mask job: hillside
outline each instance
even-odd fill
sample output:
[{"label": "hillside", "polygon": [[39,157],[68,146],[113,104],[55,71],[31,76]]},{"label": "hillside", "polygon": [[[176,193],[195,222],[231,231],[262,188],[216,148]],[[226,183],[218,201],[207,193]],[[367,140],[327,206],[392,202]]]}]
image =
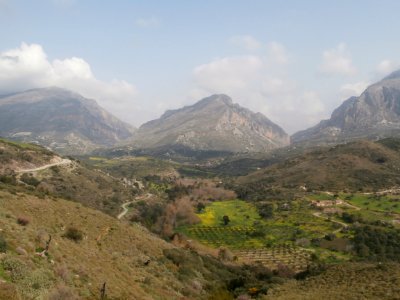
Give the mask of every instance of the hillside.
[{"label": "hillside", "polygon": [[11,140],[0,139],[0,173],[4,174],[20,170],[21,169],[26,169],[33,168],[37,166],[47,164],[60,159],[60,157],[52,152],[42,147],[36,145],[24,143],[20,143],[9,141]]},{"label": "hillside", "polygon": [[85,205],[102,211],[112,215],[117,215],[121,210],[120,206],[133,198],[134,194],[138,192],[138,188],[129,180],[123,180],[122,176],[119,178],[111,176],[104,172],[81,163],[77,160],[63,158],[52,152],[40,146],[28,144],[0,140],[0,182],[7,183],[7,188],[11,190],[26,190],[39,196],[52,195],[79,202]]},{"label": "hillside", "polygon": [[[240,279],[240,288],[266,284],[258,279],[258,272],[265,272],[264,268],[247,267],[232,263],[226,265],[216,258],[215,251],[202,250],[200,255],[194,247],[185,242],[177,247],[161,239],[131,219],[121,220],[88,207],[100,209],[114,216],[121,212],[121,204],[133,199],[138,187],[129,184],[95,169],[87,168],[75,160],[62,158],[39,146],[5,141],[1,141],[2,154],[6,154],[2,161],[6,167],[0,175],[0,299],[99,299],[101,285],[106,282],[107,299],[231,299],[236,286],[230,284]],[[149,205],[146,197],[140,197],[139,208]],[[149,188],[157,192],[157,184],[149,181]],[[40,256],[51,237],[49,251]],[[149,199],[159,206],[158,199]],[[129,213],[132,217],[132,208],[128,206]],[[29,156],[29,166],[25,160]]]},{"label": "hillside", "polygon": [[399,263],[389,263],[385,264],[379,263],[347,263],[329,267],[327,271],[319,275],[311,277],[306,280],[297,281],[293,280],[283,285],[272,289],[263,299],[286,300],[296,300],[319,299],[333,300],[342,299],[398,299],[400,292],[398,287],[399,281]]},{"label": "hillside", "polygon": [[50,88],[36,89],[14,94],[0,98],[0,136],[30,142],[35,142],[48,147],[61,153],[84,153],[101,146],[111,146],[120,141],[131,137],[133,130],[131,126],[119,120],[103,109],[93,100],[87,99],[73,92],[58,88]]},{"label": "hillside", "polygon": [[[0,190],[0,238],[7,243],[7,252],[0,255],[0,299],[18,299],[17,293],[24,299],[43,299],[50,295],[50,299],[100,299],[100,287],[106,281],[106,293],[109,299],[206,299],[220,288],[224,288],[225,281],[241,274],[224,266],[212,257],[202,257],[192,252],[178,249],[153,235],[139,225],[128,225],[100,212],[75,203],[52,197],[39,198],[21,193],[13,194]],[[67,237],[70,228],[75,228],[82,233],[82,239],[78,238],[74,241]],[[50,236],[52,237],[47,257],[40,257],[34,252],[41,252]],[[0,252],[4,252],[3,246]]]},{"label": "hillside", "polygon": [[306,130],[295,133],[291,138],[292,142],[309,144],[313,145],[318,144],[325,144],[340,143],[361,138],[366,138],[374,140],[386,137],[400,136],[400,71],[396,71],[382,80],[370,86],[358,97],[352,97],[347,100],[333,112],[330,119],[321,121],[319,124]]},{"label": "hillside", "polygon": [[200,101],[193,105],[184,107],[180,109],[167,111],[158,119],[146,123],[141,126],[135,136],[135,146],[139,148],[159,148],[167,146],[171,148],[182,146],[192,150],[238,152],[258,152],[288,145],[289,141],[288,135],[277,125],[272,122],[266,117],[260,113],[255,113],[232,102],[231,98],[225,95],[213,95]]},{"label": "hillside", "polygon": [[265,194],[274,195],[273,189],[301,191],[300,187],[304,187],[309,190],[319,190],[338,191],[346,189],[352,191],[370,191],[387,188],[399,185],[400,154],[394,146],[398,144],[397,140],[389,139],[378,142],[358,141],[332,147],[322,147],[305,151],[305,153],[290,157],[283,161],[238,178],[237,183],[240,187],[242,195],[258,194],[261,198]]}]

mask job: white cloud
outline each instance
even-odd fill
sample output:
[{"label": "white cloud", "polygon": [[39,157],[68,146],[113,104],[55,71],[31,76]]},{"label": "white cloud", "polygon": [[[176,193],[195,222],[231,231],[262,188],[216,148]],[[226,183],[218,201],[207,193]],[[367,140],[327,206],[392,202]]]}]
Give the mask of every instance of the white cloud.
[{"label": "white cloud", "polygon": [[189,94],[190,101],[193,102],[214,93],[223,93],[232,97],[233,101],[251,109],[262,113],[291,133],[301,128],[310,126],[320,119],[325,108],[319,96],[315,91],[305,90],[295,81],[290,78],[288,70],[290,61],[289,56],[284,46],[275,42],[267,44],[266,55],[253,55],[231,56],[220,58],[194,68],[193,75],[193,88]]},{"label": "white cloud", "polygon": [[158,27],[160,24],[160,20],[154,16],[152,16],[148,18],[140,18],[136,19],[135,24],[140,27],[147,28],[151,28]]},{"label": "white cloud", "polygon": [[248,35],[238,35],[240,36],[235,36],[231,37],[229,41],[234,45],[240,47],[245,48],[243,49],[247,50],[251,51],[260,49],[262,47],[262,43],[260,42],[252,36]]},{"label": "white cloud", "polygon": [[211,92],[227,92],[248,87],[251,80],[251,78],[257,77],[258,71],[262,69],[263,65],[261,58],[257,56],[248,55],[244,56],[228,57],[217,59],[209,63],[198,66],[194,70],[194,76],[196,81],[199,86]]},{"label": "white cloud", "polygon": [[347,52],[347,47],[345,43],[340,43],[336,48],[324,51],[322,55],[322,62],[319,67],[319,71],[324,74],[329,75],[354,75],[357,73],[357,69],[353,65],[352,60],[348,51]]},{"label": "white cloud", "polygon": [[270,62],[283,65],[289,63],[289,56],[285,47],[279,43],[277,42],[272,42],[267,45],[268,49],[268,58]]},{"label": "white cloud", "polygon": [[379,75],[387,76],[388,75],[392,72],[400,68],[400,64],[397,62],[395,62],[387,59],[382,61],[377,65],[376,70]]},{"label": "white cloud", "polygon": [[360,96],[360,95],[370,84],[369,82],[361,81],[360,82],[345,84],[341,86],[340,91],[341,98],[344,100],[347,99],[352,96]]},{"label": "white cloud", "polygon": [[136,87],[122,80],[113,80],[109,82],[100,80],[95,77],[89,64],[81,58],[74,57],[49,61],[45,52],[41,46],[37,44],[28,44],[22,43],[20,47],[2,52],[0,54],[0,94],[3,94],[35,88],[54,86],[65,88],[79,93],[86,97],[92,98],[98,101],[100,105],[124,120],[129,121],[132,113],[131,108],[135,107],[133,102],[137,93]]}]

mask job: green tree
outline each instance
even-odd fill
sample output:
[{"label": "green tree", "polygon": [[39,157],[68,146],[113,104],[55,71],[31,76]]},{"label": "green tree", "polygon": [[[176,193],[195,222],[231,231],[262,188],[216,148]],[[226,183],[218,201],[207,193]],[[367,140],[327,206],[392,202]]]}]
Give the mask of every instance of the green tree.
[{"label": "green tree", "polygon": [[222,219],[225,226],[229,224],[230,220],[229,216],[225,215],[224,215]]}]

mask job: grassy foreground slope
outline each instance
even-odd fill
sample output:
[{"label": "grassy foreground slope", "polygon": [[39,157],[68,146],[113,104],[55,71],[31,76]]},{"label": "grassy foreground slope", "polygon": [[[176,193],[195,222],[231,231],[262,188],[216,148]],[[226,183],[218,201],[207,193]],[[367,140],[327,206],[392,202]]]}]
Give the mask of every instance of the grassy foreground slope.
[{"label": "grassy foreground slope", "polygon": [[[23,269],[24,278],[19,278],[17,267],[9,267],[9,272],[3,272],[3,279],[9,279],[17,288],[24,299],[34,298],[34,296],[44,296],[54,287],[61,284],[71,287],[75,294],[90,298],[98,296],[101,284],[106,281],[109,288],[108,292],[111,297],[118,297],[134,299],[150,299],[152,294],[173,298],[179,295],[176,291],[182,288],[175,279],[172,270],[168,270],[165,266],[157,261],[163,257],[162,250],[171,247],[139,228],[129,227],[100,212],[86,208],[81,205],[59,199],[41,199],[21,194],[16,195],[0,192],[0,205],[1,209],[0,222],[2,233],[9,246],[9,252],[3,256],[3,269],[10,265],[22,265],[18,268]],[[82,241],[76,242],[63,237],[68,226],[72,226],[82,231],[83,235]],[[47,240],[49,235],[53,236],[50,246],[50,259],[42,258],[35,255],[35,249],[46,246],[43,240]],[[23,218],[29,220],[29,224],[25,226],[17,225],[17,218]],[[27,254],[17,255],[16,251],[18,247],[25,250]],[[153,262],[144,268],[144,262],[150,258]],[[37,289],[31,290],[27,288],[31,284],[36,284]],[[38,280],[38,276],[47,278]],[[164,286],[164,281],[170,283]],[[155,275],[163,276],[158,279]]]},{"label": "grassy foreground slope", "polygon": [[[48,197],[43,199],[21,193],[11,194],[3,190],[0,193],[0,232],[1,240],[7,243],[6,249],[2,248],[0,252],[7,251],[0,255],[0,298],[17,299],[75,299],[99,299],[101,285],[106,282],[108,299],[207,299],[228,280],[236,277],[233,270],[226,267],[211,257],[200,256],[196,253],[176,248],[151,234],[142,227],[120,222],[114,218],[76,203],[56,198]],[[65,237],[66,233],[71,227],[80,230],[83,239],[75,241]],[[48,258],[35,254],[43,249],[51,234],[51,239]]]}]

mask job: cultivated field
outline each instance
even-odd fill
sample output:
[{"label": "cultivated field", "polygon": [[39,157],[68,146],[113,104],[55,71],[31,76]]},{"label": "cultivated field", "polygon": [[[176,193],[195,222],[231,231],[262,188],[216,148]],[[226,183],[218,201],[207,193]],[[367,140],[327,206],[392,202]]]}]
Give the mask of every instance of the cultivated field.
[{"label": "cultivated field", "polygon": [[305,270],[310,261],[312,251],[306,250],[302,248],[296,247],[291,244],[282,244],[284,245],[279,245],[268,248],[253,249],[249,249],[239,250],[234,252],[240,261],[247,262],[259,262],[271,269],[277,269],[281,265],[287,266],[294,271],[298,271]]}]

